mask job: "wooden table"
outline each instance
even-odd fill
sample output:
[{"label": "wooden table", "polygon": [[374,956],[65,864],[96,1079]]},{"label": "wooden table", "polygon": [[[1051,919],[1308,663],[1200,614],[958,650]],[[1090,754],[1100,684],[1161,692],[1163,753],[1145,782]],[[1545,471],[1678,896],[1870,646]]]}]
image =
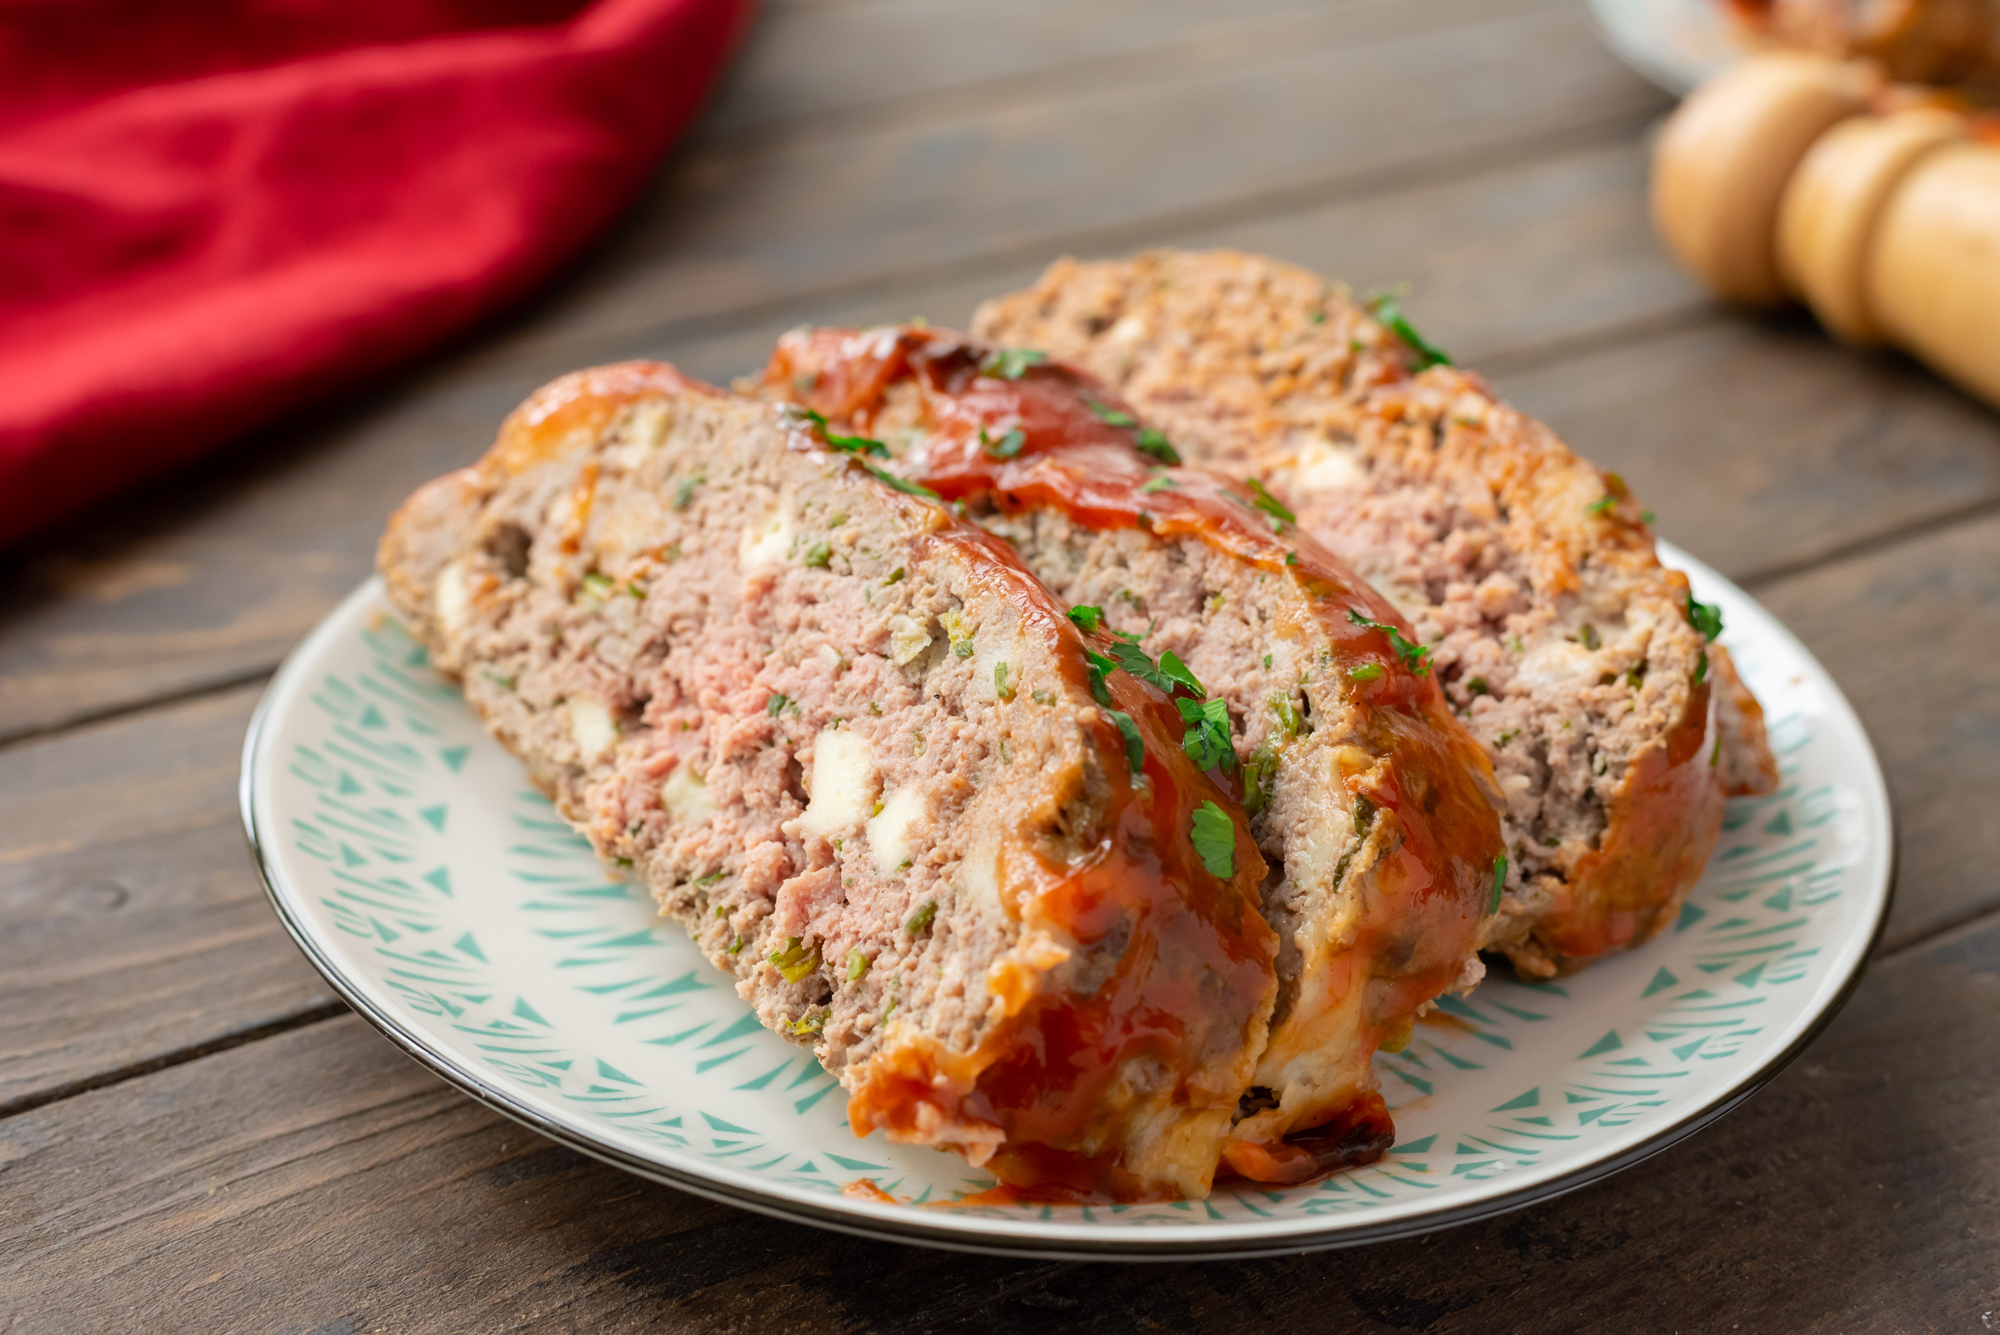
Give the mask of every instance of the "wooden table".
[{"label": "wooden table", "polygon": [[[1757,321],[1713,308],[1666,260],[1644,221],[1645,141],[1670,104],[1599,47],[1578,0],[773,0],[719,101],[624,226],[533,305],[389,386],[270,431],[195,473],[110,510],[0,576],[0,1331],[392,1332],[520,1329],[1435,1331],[1984,1331],[2000,1325],[2000,419],[1901,360],[1848,355],[1799,318]],[[336,1001],[280,931],[247,858],[233,799],[243,727],[279,656],[367,572],[383,517],[412,486],[481,452],[502,414],[542,380],[588,362],[653,355],[715,380],[755,367],[777,333],[796,322],[964,321],[977,298],[1018,285],[1060,253],[1114,254],[1157,242],[1270,251],[1365,287],[1408,279],[1419,326],[1645,497],[1665,534],[1743,582],[1803,637],[1850,693],[1880,750],[1901,810],[1901,888],[1885,941],[1847,1011],[1786,1074],[1715,1127],[1611,1181],[1503,1218],[1410,1242],[1283,1260],[1135,1267],[1007,1261],[881,1245],[776,1222],[642,1182],[540,1140],[432,1079]]]}]

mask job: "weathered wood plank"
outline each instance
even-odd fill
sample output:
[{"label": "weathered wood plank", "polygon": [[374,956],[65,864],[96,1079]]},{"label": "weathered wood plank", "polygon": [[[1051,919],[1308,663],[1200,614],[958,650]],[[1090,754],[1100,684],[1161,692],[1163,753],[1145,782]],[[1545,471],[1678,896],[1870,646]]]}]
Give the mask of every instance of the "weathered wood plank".
[{"label": "weathered wood plank", "polygon": [[1513,402],[1552,423],[1581,454],[1621,473],[1656,514],[1661,532],[1736,578],[1824,558],[1870,536],[1910,527],[2000,497],[2000,417],[1902,358],[1861,356],[1833,344],[1802,320],[1766,323],[1720,316],[1689,329],[1566,359],[1548,368],[1498,376],[1498,385]]},{"label": "weathered wood plank", "polygon": [[1126,246],[1143,237],[1326,198],[1337,192],[1480,170],[1501,155],[1539,153],[1564,136],[1613,133],[1669,105],[1604,51],[1580,6],[1549,10],[1537,0],[1373,0],[1327,8],[1318,41],[1261,52],[1258,60],[1125,86],[1100,87],[1083,74],[1063,94],[849,134],[809,135],[741,148],[694,146],[603,260],[568,289],[546,331],[523,333],[518,345],[595,346],[761,303],[825,294],[892,277],[1006,258],[1044,259],[1053,248]]},{"label": "weathered wood plank", "polygon": [[0,1106],[260,1026],[331,1001],[331,993],[285,938],[249,863],[235,809],[236,756],[257,690],[251,687],[16,747],[0,767],[0,1089]]},{"label": "weathered wood plank", "polygon": [[[777,334],[795,322],[870,322],[924,314],[939,322],[963,322],[980,298],[1031,280],[1046,256],[950,279],[919,280],[861,294],[807,302],[661,339],[465,359],[421,375],[307,432],[272,438],[96,520],[12,580],[0,580],[0,739],[125,704],[263,671],[369,568],[373,543],[389,510],[424,479],[476,457],[506,412],[539,382],[586,362],[647,354],[673,360],[695,374],[722,381],[760,365]],[[1158,239],[1267,249],[1366,285],[1413,279],[1412,310],[1436,336],[1468,358],[1686,310],[1696,295],[1651,246],[1635,189],[1643,171],[1638,149],[1616,144],[1433,186],[1305,209],[1287,216]]]},{"label": "weathered wood plank", "polygon": [[1835,675],[1860,714],[1883,763],[1896,804],[1900,839],[1899,889],[1885,943],[1890,949],[1977,913],[2000,908],[2000,763],[2000,519],[1988,517],[1772,584],[1759,594]]},{"label": "weathered wood plank", "polygon": [[126,1327],[135,1308],[160,1329],[533,1330],[1427,1331],[1659,1329],[1687,1332],[1978,1329],[2000,1253],[1988,1228],[2000,1191],[2000,927],[1994,926],[1880,965],[1834,1028],[1764,1094],[1696,1138],[1611,1181],[1497,1221],[1338,1255],[1165,1267],[1070,1266],[964,1257],[870,1243],[763,1219],[640,1182],[531,1137],[434,1081],[351,1017],[330,1021],[0,1122],[0,1287],[20,1332]]}]

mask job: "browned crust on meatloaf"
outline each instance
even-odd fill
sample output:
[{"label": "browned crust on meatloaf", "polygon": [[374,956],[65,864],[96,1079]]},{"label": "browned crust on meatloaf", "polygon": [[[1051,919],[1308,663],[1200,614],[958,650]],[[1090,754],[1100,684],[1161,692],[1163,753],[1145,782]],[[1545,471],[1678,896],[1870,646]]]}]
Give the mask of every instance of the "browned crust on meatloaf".
[{"label": "browned crust on meatloaf", "polygon": [[[1536,976],[1643,940],[1669,919],[1714,848],[1725,791],[1768,791],[1777,775],[1756,714],[1727,660],[1689,624],[1685,576],[1659,566],[1650,531],[1622,482],[1579,459],[1544,427],[1500,402],[1480,378],[1447,365],[1416,371],[1414,350],[1337,287],[1302,269],[1239,253],[1159,251],[1126,261],[1055,264],[1032,289],[987,303],[974,321],[980,336],[1074,361],[1110,383],[1189,458],[1259,476],[1297,511],[1301,523],[1359,569],[1406,615],[1426,644],[1454,706],[1489,751],[1507,798],[1508,894],[1487,943]],[[1729,734],[1714,729],[1718,686],[1729,701]]]},{"label": "browned crust on meatloaf", "polygon": [[[1240,808],[1172,751],[1167,697],[1138,681],[1118,682],[1112,696],[1151,743],[1144,773],[1129,774],[1123,736],[1090,693],[1080,635],[1001,543],[951,519],[940,504],[898,492],[777,409],[727,398],[658,364],[636,363],[566,376],[522,405],[481,463],[422,488],[391,521],[379,558],[393,601],[484,720],[603,857],[631,868],[775,1030],[806,1044],[849,1088],[854,1129],[957,1150],[1010,1183],[1133,1198],[1204,1194],[1267,1032],[1275,943],[1257,908],[1263,869]],[[1215,800],[1238,836],[1229,874],[1207,871],[1186,837],[1193,806]],[[1106,1036],[1086,1053],[1064,1043],[1078,1029]]]}]

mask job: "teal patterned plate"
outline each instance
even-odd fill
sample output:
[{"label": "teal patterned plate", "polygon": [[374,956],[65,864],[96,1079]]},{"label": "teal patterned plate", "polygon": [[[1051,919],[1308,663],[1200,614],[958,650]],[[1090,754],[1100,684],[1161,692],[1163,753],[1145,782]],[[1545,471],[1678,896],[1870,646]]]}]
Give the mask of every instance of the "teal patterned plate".
[{"label": "teal patterned plate", "polygon": [[[1821,667],[1760,607],[1704,566],[1667,552],[1726,613],[1726,641],[1766,707],[1786,777],[1777,795],[1732,803],[1711,869],[1672,928],[1642,949],[1549,985],[1490,979],[1466,1000],[1448,999],[1404,1052],[1377,1062],[1401,1138],[1383,1163],[1284,1191],[1226,1182],[1207,1201],[1095,1208],[956,1204],[992,1183],[955,1156],[852,1135],[838,1086],[805,1051],[760,1028],[747,1005],[676,927],[657,920],[645,890],[610,877],[393,620],[376,582],[358,589],[294,653],[273,681],[246,740],[242,813],[274,905],[299,945],[345,999],[419,1061],[476,1098],[559,1142],[676,1187],[771,1214],[869,1235],[942,1246],[1056,1257],[1268,1254],[1380,1240],[1496,1213],[1581,1186],[1676,1142],[1747,1097],[1808,1043],[1852,988],[1888,906],[1892,857],[1891,811],[1876,760],[1851,709]],[[874,1181],[894,1203],[842,1192],[861,1178]]]}]

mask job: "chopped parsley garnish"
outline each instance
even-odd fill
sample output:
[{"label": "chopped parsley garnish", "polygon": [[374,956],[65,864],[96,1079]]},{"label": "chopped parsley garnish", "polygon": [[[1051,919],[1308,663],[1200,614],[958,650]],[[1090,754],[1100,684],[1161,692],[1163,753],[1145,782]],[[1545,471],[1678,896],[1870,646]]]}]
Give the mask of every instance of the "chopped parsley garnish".
[{"label": "chopped parsley garnish", "polygon": [[767,715],[774,718],[780,715],[791,702],[788,696],[784,694],[773,694],[768,697],[766,707]]},{"label": "chopped parsley garnish", "polygon": [[679,482],[676,486],[673,501],[673,508],[677,511],[685,510],[692,501],[695,488],[705,482],[705,470],[698,470],[694,475]]},{"label": "chopped parsley garnish", "polygon": [[1705,604],[1695,600],[1690,594],[1687,607],[1687,618],[1690,624],[1700,631],[1706,640],[1711,642],[1719,636],[1723,627],[1722,615],[1719,604]]},{"label": "chopped parsley garnish", "polygon": [[841,435],[833,432],[826,417],[817,411],[801,408],[798,413],[815,426],[825,444],[837,451],[887,458],[891,453],[884,442],[856,435]]},{"label": "chopped parsley garnish", "polygon": [[1388,329],[1417,355],[1416,370],[1439,364],[1450,365],[1452,360],[1443,350],[1428,342],[1411,324],[1401,311],[1396,292],[1381,292],[1369,296],[1364,303],[1370,315],[1379,323]]},{"label": "chopped parsley garnish", "polygon": [[831,545],[824,541],[819,541],[809,547],[804,558],[804,564],[811,568],[830,568]]},{"label": "chopped parsley garnish", "polygon": [[818,969],[820,962],[820,946],[816,941],[809,950],[805,948],[800,937],[788,937],[782,950],[772,952],[768,957],[769,962],[776,967],[787,983],[797,983]]},{"label": "chopped parsley garnish", "polygon": [[596,572],[584,575],[581,581],[582,591],[585,595],[601,602],[610,596],[614,587],[614,582],[609,576]]},{"label": "chopped parsley garnish", "polygon": [[1207,694],[1206,690],[1186,665],[1171,651],[1166,651],[1159,661],[1160,675],[1183,687],[1198,698],[1205,698]]},{"label": "chopped parsley garnish", "polygon": [[905,578],[906,574],[905,568],[901,567],[896,567],[884,581],[885,586],[893,585]]},{"label": "chopped parsley garnish", "polygon": [[1489,914],[1497,912],[1501,901],[1509,865],[1507,856],[1503,854],[1497,859],[1494,867],[1493,890],[1488,910]]},{"label": "chopped parsley garnish", "polygon": [[1001,348],[988,353],[981,361],[978,368],[981,373],[1011,381],[1020,379],[1030,368],[1044,364],[1049,360],[1047,352],[1029,349]]},{"label": "chopped parsley garnish", "polygon": [[939,495],[931,489],[897,476],[873,465],[864,465],[866,471],[879,481],[900,492],[934,501],[941,501]]},{"label": "chopped parsley garnish", "polygon": [[1359,682],[1373,681],[1381,678],[1384,674],[1384,670],[1381,665],[1372,663],[1355,667],[1349,670],[1348,675],[1351,680]]},{"label": "chopped parsley garnish", "polygon": [[936,900],[928,900],[917,909],[905,923],[905,931],[912,936],[920,935],[932,925],[937,909]]},{"label": "chopped parsley garnish", "polygon": [[982,453],[991,458],[1003,460],[1013,459],[1019,455],[1025,443],[1025,432],[1017,426],[996,440],[992,438],[984,427],[980,428],[979,437]]},{"label": "chopped parsley garnish", "polygon": [[1092,605],[1075,605],[1068,611],[1067,616],[1078,629],[1087,634],[1096,633],[1105,622],[1105,615],[1101,607]]},{"label": "chopped parsley garnish", "polygon": [[1121,428],[1132,428],[1138,425],[1137,421],[1129,414],[1094,400],[1085,400],[1091,412],[1108,425]]},{"label": "chopped parsley garnish", "polygon": [[1175,702],[1187,729],[1183,741],[1183,748],[1202,771],[1220,766],[1227,773],[1235,768],[1236,759],[1230,737],[1230,728],[1226,701],[1219,698],[1200,703],[1182,698]]},{"label": "chopped parsley garnish", "polygon": [[1709,662],[1705,649],[1699,652],[1696,668],[1692,680],[1694,684],[1699,685],[1705,681],[1707,674]]},{"label": "chopped parsley garnish", "polygon": [[1286,566],[1295,566],[1299,564],[1296,553],[1291,551],[1287,551],[1285,561]]},{"label": "chopped parsley garnish", "polygon": [[994,670],[994,682],[996,694],[1002,701],[1011,701],[1016,693],[1016,688],[1008,683],[1009,666],[1004,660],[996,662]]},{"label": "chopped parsley garnish", "polygon": [[1181,457],[1162,432],[1148,426],[1139,430],[1134,446],[1141,452],[1169,466],[1179,466],[1182,462]]},{"label": "chopped parsley garnish", "polygon": [[1274,531],[1285,524],[1296,524],[1296,515],[1274,497],[1259,479],[1252,477],[1244,480],[1254,494],[1252,504],[1272,518]]},{"label": "chopped parsley garnish", "polygon": [[1136,723],[1129,714],[1111,709],[1108,714],[1122,735],[1129,771],[1134,774],[1140,773],[1143,765],[1144,745]]},{"label": "chopped parsley garnish", "polygon": [[1235,875],[1235,825],[1214,801],[1205,801],[1192,815],[1190,838],[1193,848],[1210,874],[1219,878],[1229,878]]},{"label": "chopped parsley garnish", "polygon": [[1138,489],[1143,493],[1150,494],[1169,489],[1175,488],[1177,484],[1170,474],[1161,473],[1150,479]]},{"label": "chopped parsley garnish", "polygon": [[[691,882],[694,887],[703,887],[720,881],[723,877],[724,873],[718,870],[704,875]],[[724,906],[718,905],[716,917],[725,916]]]},{"label": "chopped parsley garnish", "polygon": [[1108,706],[1111,700],[1106,682],[1108,675],[1117,669],[1117,662],[1086,647],[1085,655],[1089,672],[1089,690],[1095,700],[1101,705]]},{"label": "chopped parsley garnish", "polygon": [[865,976],[871,965],[869,958],[858,947],[850,950],[846,957],[846,977],[848,981],[859,981]]},{"label": "chopped parsley garnish", "polygon": [[1275,740],[1269,737],[1255,750],[1244,768],[1243,785],[1243,801],[1246,813],[1254,815],[1266,806],[1273,790],[1277,763]]},{"label": "chopped parsley garnish", "polygon": [[1349,619],[1353,624],[1381,631],[1387,635],[1392,649],[1411,672],[1417,675],[1424,675],[1428,672],[1427,659],[1431,652],[1430,647],[1418,645],[1406,638],[1398,628],[1369,618],[1357,609],[1349,608]]},{"label": "chopped parsley garnish", "polygon": [[1586,507],[1587,513],[1593,516],[1602,516],[1617,504],[1617,497],[1610,495],[1606,495]]},{"label": "chopped parsley garnish", "polygon": [[645,591],[635,579],[627,582],[625,592],[636,599],[644,600],[646,596]]},{"label": "chopped parsley garnish", "polygon": [[1601,647],[1601,639],[1593,624],[1583,623],[1579,628],[1578,638],[1587,650],[1594,652]]},{"label": "chopped parsley garnish", "polygon": [[1481,676],[1475,676],[1466,683],[1468,692],[1476,696],[1487,695],[1491,693],[1489,683]]}]

